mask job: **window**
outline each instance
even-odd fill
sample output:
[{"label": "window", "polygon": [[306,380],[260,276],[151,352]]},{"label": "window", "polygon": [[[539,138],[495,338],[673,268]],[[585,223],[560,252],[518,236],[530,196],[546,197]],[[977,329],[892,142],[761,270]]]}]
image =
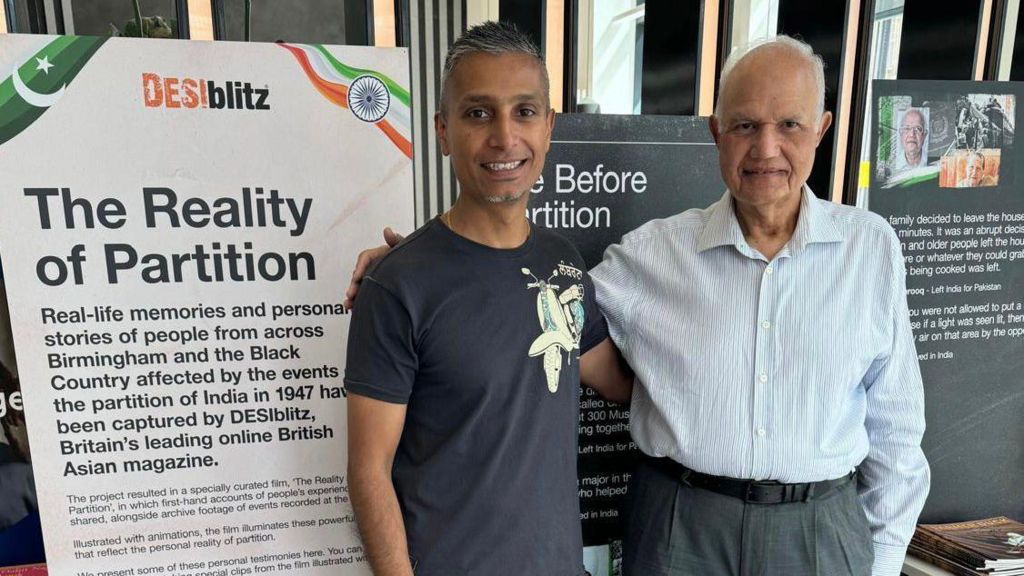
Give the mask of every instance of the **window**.
[{"label": "window", "polygon": [[[99,36],[122,35],[137,36],[133,2],[129,0],[73,0],[69,2],[57,2],[64,9],[63,16],[65,32],[69,34]],[[188,37],[181,33],[179,22],[179,9],[177,0],[141,0],[140,5],[146,35],[150,37],[171,38]]]},{"label": "window", "polygon": [[869,59],[868,82],[865,101],[859,103],[864,109],[863,129],[860,138],[859,173],[856,198],[858,207],[866,207],[868,202],[868,188],[870,180],[870,151],[873,95],[870,81],[877,79],[896,79],[898,66],[903,16],[903,8],[904,0],[877,0],[872,26],[871,54]]},{"label": "window", "polygon": [[[300,2],[250,2],[250,41],[269,42],[279,41],[343,45],[367,45],[372,38],[369,34],[370,27],[365,0],[304,0]],[[217,40],[245,41],[246,17],[246,0],[214,0],[214,12]]]},{"label": "window", "polygon": [[640,114],[641,96],[645,6],[642,0],[578,0],[577,110],[583,112],[618,114]]}]

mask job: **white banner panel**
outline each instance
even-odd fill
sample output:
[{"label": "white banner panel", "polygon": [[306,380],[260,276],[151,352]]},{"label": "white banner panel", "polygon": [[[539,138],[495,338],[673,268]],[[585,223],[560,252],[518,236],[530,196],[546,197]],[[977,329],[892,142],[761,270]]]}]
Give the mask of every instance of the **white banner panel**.
[{"label": "white banner panel", "polygon": [[401,49],[5,35],[0,37],[0,178],[4,199],[0,243],[51,575],[368,574],[347,496],[344,355],[348,319],[339,303],[357,251],[378,236],[384,223],[408,230],[414,226],[407,53]]}]

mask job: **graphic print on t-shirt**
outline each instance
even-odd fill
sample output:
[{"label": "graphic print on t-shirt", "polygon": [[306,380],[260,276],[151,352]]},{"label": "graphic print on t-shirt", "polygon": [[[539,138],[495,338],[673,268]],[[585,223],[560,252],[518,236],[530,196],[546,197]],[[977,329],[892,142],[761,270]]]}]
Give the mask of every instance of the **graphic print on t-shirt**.
[{"label": "graphic print on t-shirt", "polygon": [[[551,393],[557,392],[562,362],[562,353],[567,352],[566,364],[572,363],[572,350],[578,350],[584,324],[584,310],[583,303],[584,291],[582,282],[583,271],[569,264],[560,263],[546,280],[540,280],[527,268],[521,268],[523,274],[532,277],[534,281],[527,284],[527,288],[538,288],[537,307],[538,318],[542,332],[532,343],[527,354],[531,357],[542,355],[548,388]],[[565,285],[552,282],[559,276],[565,277],[566,285],[576,281],[559,293],[560,286]]]}]

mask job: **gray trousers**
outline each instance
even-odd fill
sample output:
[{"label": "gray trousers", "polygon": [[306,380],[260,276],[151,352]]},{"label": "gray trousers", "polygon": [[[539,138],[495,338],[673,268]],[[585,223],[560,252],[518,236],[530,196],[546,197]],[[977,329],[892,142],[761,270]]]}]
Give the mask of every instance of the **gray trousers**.
[{"label": "gray trousers", "polygon": [[623,575],[631,576],[870,576],[873,559],[871,535],[864,512],[857,498],[855,479],[809,501],[769,505],[749,504],[739,499],[683,484],[660,469],[642,461],[631,481],[626,517],[623,565]]}]

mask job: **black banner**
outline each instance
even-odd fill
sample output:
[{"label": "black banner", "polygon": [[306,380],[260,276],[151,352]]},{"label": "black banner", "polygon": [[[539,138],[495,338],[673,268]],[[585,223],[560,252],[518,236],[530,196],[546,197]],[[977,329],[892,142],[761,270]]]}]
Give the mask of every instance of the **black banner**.
[{"label": "black banner", "polygon": [[[718,170],[717,153],[705,119],[690,117],[593,115],[558,115],[541,182],[535,188],[529,209],[535,223],[556,229],[574,242],[591,268],[600,262],[605,247],[619,241],[623,235],[650,220],[670,216],[690,208],[708,206],[720,197],[725,189]],[[636,451],[629,433],[629,408],[608,403],[586,388],[581,399],[579,462],[579,487],[585,546],[598,545],[620,538],[619,514]]]},{"label": "black banner", "polygon": [[932,470],[932,488],[921,522],[945,522],[1003,515],[1024,518],[1024,492],[1020,485],[1024,462],[1024,322],[1024,196],[1015,176],[1024,166],[1015,135],[1017,96],[1024,94],[1020,83],[908,81],[879,81],[874,83],[870,209],[887,218],[901,239],[907,270],[908,302],[925,386],[927,430],[922,444]]}]

